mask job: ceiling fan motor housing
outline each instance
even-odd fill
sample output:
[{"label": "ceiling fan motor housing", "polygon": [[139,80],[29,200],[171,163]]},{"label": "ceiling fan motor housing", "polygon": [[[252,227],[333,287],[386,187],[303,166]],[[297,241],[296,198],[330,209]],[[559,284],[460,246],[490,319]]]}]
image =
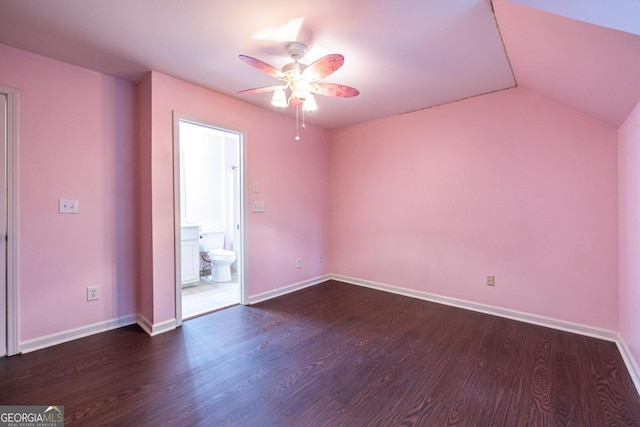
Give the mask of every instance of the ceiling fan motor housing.
[{"label": "ceiling fan motor housing", "polygon": [[306,65],[298,62],[296,62],[285,65],[282,70],[284,74],[288,76],[295,77],[300,76],[302,73],[307,67]]},{"label": "ceiling fan motor housing", "polygon": [[303,58],[307,51],[307,47],[303,43],[297,42],[290,42],[285,48],[290,57],[296,61],[298,61]]}]

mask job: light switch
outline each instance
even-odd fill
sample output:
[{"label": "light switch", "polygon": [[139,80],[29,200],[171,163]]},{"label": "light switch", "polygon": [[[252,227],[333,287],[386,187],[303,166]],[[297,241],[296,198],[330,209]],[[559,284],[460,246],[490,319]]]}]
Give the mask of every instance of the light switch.
[{"label": "light switch", "polygon": [[265,211],[265,202],[263,201],[253,201],[252,207],[252,211],[255,213],[264,213]]},{"label": "light switch", "polygon": [[254,193],[258,193],[260,190],[259,183],[257,182],[253,182],[252,187],[252,192]]},{"label": "light switch", "polygon": [[62,214],[75,214],[79,213],[79,201],[72,199],[59,199],[58,202],[59,206],[58,207],[58,212]]}]

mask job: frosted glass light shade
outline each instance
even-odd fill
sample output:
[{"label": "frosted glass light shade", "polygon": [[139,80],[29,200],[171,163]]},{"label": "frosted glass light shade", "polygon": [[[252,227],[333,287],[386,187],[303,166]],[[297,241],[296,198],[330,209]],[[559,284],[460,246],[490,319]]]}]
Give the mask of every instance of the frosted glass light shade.
[{"label": "frosted glass light shade", "polygon": [[274,92],[271,103],[274,106],[280,108],[285,108],[289,105],[288,104],[285,91],[282,89],[278,89],[274,91]]},{"label": "frosted glass light shade", "polygon": [[311,93],[308,93],[305,100],[304,98],[302,109],[307,112],[316,111],[318,107],[314,97]]}]

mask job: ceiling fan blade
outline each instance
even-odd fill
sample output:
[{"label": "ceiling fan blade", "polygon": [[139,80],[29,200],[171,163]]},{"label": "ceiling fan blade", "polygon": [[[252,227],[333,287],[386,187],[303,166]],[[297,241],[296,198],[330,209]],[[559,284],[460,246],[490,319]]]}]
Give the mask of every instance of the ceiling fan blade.
[{"label": "ceiling fan blade", "polygon": [[313,80],[319,80],[328,76],[340,68],[344,62],[344,56],[340,54],[330,54],[319,59],[310,64],[303,72],[303,76],[311,78]]},{"label": "ceiling fan blade", "polygon": [[352,87],[344,85],[339,84],[327,83],[322,83],[316,82],[311,84],[312,92],[322,95],[329,96],[345,98],[355,97],[355,96],[359,95],[359,91]]},{"label": "ceiling fan blade", "polygon": [[255,58],[249,56],[243,55],[239,55],[239,57],[242,61],[255,68],[263,72],[279,79],[283,79],[285,75],[282,71],[278,69]]},{"label": "ceiling fan blade", "polygon": [[237,92],[237,94],[253,94],[264,93],[274,91],[280,89],[285,89],[288,87],[285,85],[279,85],[281,86],[276,86],[262,87],[244,90]]}]

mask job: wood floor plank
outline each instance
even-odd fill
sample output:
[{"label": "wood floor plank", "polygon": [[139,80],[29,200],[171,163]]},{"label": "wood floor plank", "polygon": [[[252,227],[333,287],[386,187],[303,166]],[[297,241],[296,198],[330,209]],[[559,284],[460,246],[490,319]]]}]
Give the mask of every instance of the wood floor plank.
[{"label": "wood floor plank", "polygon": [[614,343],[333,281],[328,282],[249,307],[237,306],[185,322],[182,328],[151,338],[134,325],[27,354],[0,359],[0,404],[57,404],[65,406],[65,423],[70,426],[164,426],[529,426],[569,426],[640,425],[640,399]]}]

